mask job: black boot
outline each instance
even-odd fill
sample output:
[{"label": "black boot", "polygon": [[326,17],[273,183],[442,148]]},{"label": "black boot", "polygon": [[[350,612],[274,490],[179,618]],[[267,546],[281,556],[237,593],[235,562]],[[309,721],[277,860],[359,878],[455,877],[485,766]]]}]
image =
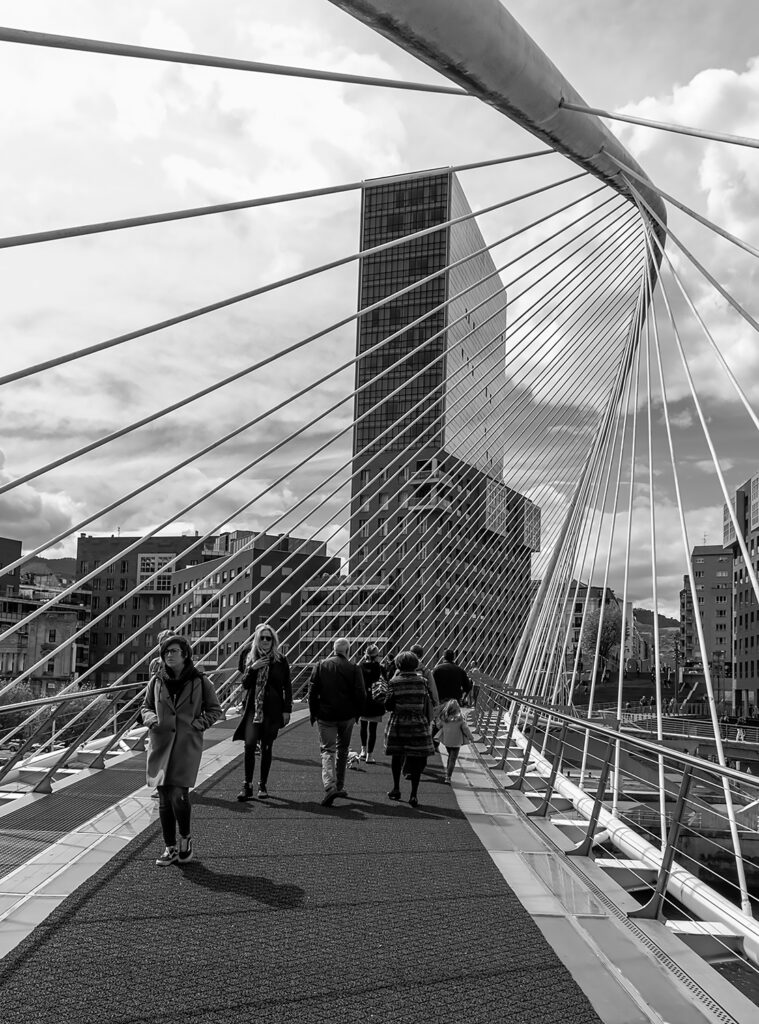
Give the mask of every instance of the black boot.
[{"label": "black boot", "polygon": [[241,791],[237,796],[237,800],[241,802],[247,801],[252,799],[253,793],[252,784],[245,782],[242,787]]}]

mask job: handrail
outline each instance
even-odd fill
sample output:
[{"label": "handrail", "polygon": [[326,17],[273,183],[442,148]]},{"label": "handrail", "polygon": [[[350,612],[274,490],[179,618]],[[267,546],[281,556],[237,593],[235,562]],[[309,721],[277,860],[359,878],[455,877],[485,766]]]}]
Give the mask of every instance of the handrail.
[{"label": "handrail", "polygon": [[[579,719],[545,702],[523,696],[521,691],[506,691],[480,681],[479,686],[495,701],[496,705],[505,710],[508,705],[497,701],[513,701],[528,710],[536,708],[558,722],[578,726],[599,738],[605,740],[614,739],[636,747],[655,757],[663,756],[684,766],[688,765],[699,770],[716,776],[721,780],[726,779],[742,785],[748,785],[759,789],[759,778],[738,771],[697,757],[656,742],[639,738],[621,730],[599,725],[589,719]],[[476,677],[478,673],[470,673]]]}]

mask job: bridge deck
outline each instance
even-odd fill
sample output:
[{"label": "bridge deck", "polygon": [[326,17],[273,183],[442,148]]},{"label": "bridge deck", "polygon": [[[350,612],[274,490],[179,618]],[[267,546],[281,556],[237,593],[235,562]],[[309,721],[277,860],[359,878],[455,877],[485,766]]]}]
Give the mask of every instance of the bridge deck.
[{"label": "bridge deck", "polygon": [[[454,790],[439,783],[443,775],[437,760],[423,779],[418,810],[386,800],[390,774],[384,758],[348,775],[349,798],[322,808],[316,737],[303,721],[282,733],[276,747],[268,802],[236,803],[241,763],[228,739],[214,747],[225,764],[198,787],[193,802],[197,860],[183,867],[159,868],[152,863],[162,847],[158,822],[153,820],[65,899],[0,962],[0,999],[4,1024],[186,1020],[191,1022],[430,1021],[588,1022],[657,1020],[601,953],[614,927],[602,903],[566,872],[508,798],[492,789],[476,756],[466,760]],[[711,1016],[620,934],[615,942],[629,977],[638,973],[637,988],[667,1004],[670,1021],[743,1019]]]}]

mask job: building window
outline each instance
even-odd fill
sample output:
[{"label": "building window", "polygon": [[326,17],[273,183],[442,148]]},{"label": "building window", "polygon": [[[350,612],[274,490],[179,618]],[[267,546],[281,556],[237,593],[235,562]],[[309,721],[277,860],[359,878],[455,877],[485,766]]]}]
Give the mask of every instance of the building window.
[{"label": "building window", "polygon": [[45,672],[52,675],[55,671],[55,661],[49,661],[46,666]]},{"label": "building window", "polygon": [[48,630],[48,643],[55,643],[57,634],[55,629],[50,629],[52,630]]},{"label": "building window", "polygon": [[125,575],[128,571],[128,559],[122,559],[120,563],[120,573]]},{"label": "building window", "polygon": [[151,581],[149,589],[156,591],[171,592],[171,568],[163,569],[175,557],[175,553],[140,553],[138,557],[138,571],[137,580],[138,584],[142,583],[156,572],[160,572],[158,576]]}]

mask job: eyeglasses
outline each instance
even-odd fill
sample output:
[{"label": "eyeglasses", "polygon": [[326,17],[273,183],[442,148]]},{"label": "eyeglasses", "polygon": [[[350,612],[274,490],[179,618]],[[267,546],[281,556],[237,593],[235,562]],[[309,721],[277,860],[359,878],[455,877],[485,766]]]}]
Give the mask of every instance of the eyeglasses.
[{"label": "eyeglasses", "polygon": [[181,649],[176,647],[168,649],[164,652],[164,656],[173,655],[181,655],[182,653]]},{"label": "eyeglasses", "polygon": [[269,636],[260,636],[259,639],[260,642],[273,642],[273,637]]}]

